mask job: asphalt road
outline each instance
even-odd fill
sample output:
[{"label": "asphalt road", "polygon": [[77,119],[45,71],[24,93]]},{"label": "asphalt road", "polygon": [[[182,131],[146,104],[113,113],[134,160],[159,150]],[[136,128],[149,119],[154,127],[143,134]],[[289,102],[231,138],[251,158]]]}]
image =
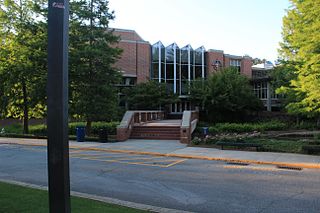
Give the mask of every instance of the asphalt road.
[{"label": "asphalt road", "polygon": [[[235,165],[224,162],[186,159],[166,157],[158,157],[117,153],[109,153],[97,151],[84,151],[76,149],[70,150],[71,190],[102,196],[106,196],[128,201],[181,210],[196,212],[296,212],[320,213],[320,171],[311,169],[296,170],[280,169],[274,166],[256,165]],[[47,186],[47,168],[46,147],[37,147],[14,145],[0,145],[0,179],[13,180]]]}]

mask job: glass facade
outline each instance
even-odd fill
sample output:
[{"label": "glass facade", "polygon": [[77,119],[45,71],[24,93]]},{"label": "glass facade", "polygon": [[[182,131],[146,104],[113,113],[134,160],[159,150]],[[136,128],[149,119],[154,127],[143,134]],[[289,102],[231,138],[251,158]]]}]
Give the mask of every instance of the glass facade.
[{"label": "glass facade", "polygon": [[188,95],[190,82],[198,78],[206,78],[205,47],[200,47],[195,50],[190,46],[192,45],[187,45],[180,49],[175,43],[172,44],[166,47],[165,48],[160,41],[152,45],[152,58],[151,79],[155,80],[159,82],[166,82],[168,90],[180,95],[181,96]]},{"label": "glass facade", "polygon": [[151,78],[154,80],[156,80],[160,82],[164,82],[165,80],[165,48],[163,44],[160,41],[158,42],[152,46],[152,61]]}]

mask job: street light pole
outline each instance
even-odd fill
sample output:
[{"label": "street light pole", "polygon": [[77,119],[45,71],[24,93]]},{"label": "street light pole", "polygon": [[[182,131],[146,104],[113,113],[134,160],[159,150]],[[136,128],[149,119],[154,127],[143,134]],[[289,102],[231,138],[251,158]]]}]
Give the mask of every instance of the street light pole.
[{"label": "street light pole", "polygon": [[68,36],[69,4],[68,0],[49,0],[48,10],[48,68],[47,91],[47,99],[48,113],[47,117],[48,135],[48,176],[49,198],[49,205],[50,213],[70,213],[70,186],[69,163],[68,127]]}]

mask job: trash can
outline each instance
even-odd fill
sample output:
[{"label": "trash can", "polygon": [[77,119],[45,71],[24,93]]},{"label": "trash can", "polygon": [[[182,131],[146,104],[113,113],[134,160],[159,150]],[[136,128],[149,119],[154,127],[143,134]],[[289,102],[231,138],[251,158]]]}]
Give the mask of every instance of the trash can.
[{"label": "trash can", "polygon": [[102,143],[108,142],[108,133],[107,129],[99,129],[99,142],[104,142]]},{"label": "trash can", "polygon": [[204,136],[208,135],[209,131],[209,128],[207,127],[203,127],[203,134]]},{"label": "trash can", "polygon": [[78,126],[77,128],[76,126],[76,136],[77,142],[84,142],[85,140],[85,127]]}]

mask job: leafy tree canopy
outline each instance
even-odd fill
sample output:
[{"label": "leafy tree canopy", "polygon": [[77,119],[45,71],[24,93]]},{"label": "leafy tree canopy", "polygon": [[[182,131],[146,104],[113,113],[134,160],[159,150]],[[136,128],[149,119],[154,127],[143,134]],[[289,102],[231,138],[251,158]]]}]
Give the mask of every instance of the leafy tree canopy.
[{"label": "leafy tree canopy", "polygon": [[126,99],[131,110],[154,110],[163,109],[163,108],[166,104],[170,104],[175,102],[178,101],[178,96],[167,90],[166,84],[162,83],[159,83],[155,81],[149,81],[145,83],[141,83],[136,86],[132,88],[127,88],[124,92],[126,96]]},{"label": "leafy tree canopy", "polygon": [[302,114],[311,117],[318,117],[320,114],[320,45],[320,1],[308,0],[291,0],[291,6],[283,20],[283,42],[281,43],[280,56],[285,61],[284,65],[284,70],[290,70],[294,73],[289,85],[285,84],[277,91],[294,98],[288,103],[286,107],[289,113],[296,114]]},{"label": "leafy tree canopy", "polygon": [[0,12],[0,69],[1,97],[0,101],[1,110],[5,117],[10,117],[19,118],[24,120],[24,132],[28,133],[28,121],[29,117],[36,117],[43,116],[45,109],[45,93],[46,71],[46,31],[46,25],[40,20],[45,20],[43,16],[42,19],[34,19],[42,15],[39,9],[44,1],[19,0],[21,1],[6,0],[1,3]]},{"label": "leafy tree canopy", "polygon": [[202,103],[204,108],[207,110],[209,120],[215,121],[219,121],[223,120],[227,121],[240,119],[244,115],[246,111],[251,110],[257,110],[261,108],[261,103],[259,99],[254,95],[248,79],[248,78],[241,74],[235,69],[231,68],[227,68],[209,76],[207,80],[201,80],[194,82],[191,88],[191,100],[196,103]]}]

